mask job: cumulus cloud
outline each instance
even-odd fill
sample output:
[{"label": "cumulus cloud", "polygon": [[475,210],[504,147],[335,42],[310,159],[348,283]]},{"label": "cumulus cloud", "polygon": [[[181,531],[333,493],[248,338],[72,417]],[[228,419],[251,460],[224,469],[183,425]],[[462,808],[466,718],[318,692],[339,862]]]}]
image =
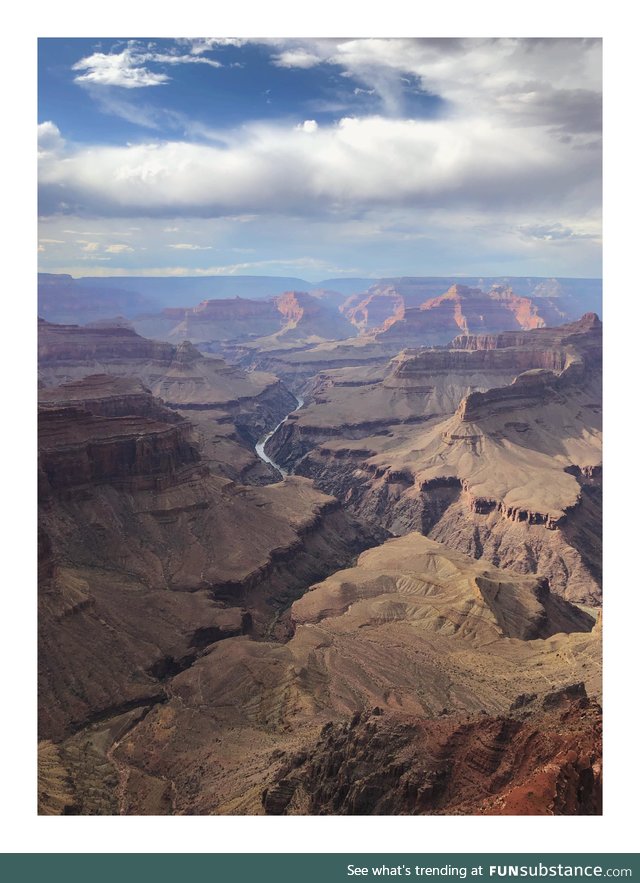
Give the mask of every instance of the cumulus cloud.
[{"label": "cumulus cloud", "polygon": [[282,52],[273,56],[273,62],[275,66],[285,68],[289,67],[307,69],[315,66],[322,61],[321,57],[304,49],[295,49]]},{"label": "cumulus cloud", "polygon": [[599,202],[599,152],[579,149],[591,136],[575,135],[569,144],[555,141],[540,127],[515,129],[481,117],[470,117],[439,120],[394,120],[381,117],[343,118],[338,125],[319,127],[310,139],[307,131],[282,125],[252,125],[228,134],[224,146],[173,142],[137,144],[118,147],[77,147],[64,155],[46,154],[41,161],[41,197],[44,213],[67,211],[121,215],[212,216],[280,211],[301,214],[354,211],[374,205],[470,205],[493,209],[526,201],[532,205],[553,203],[560,209],[563,199],[587,205]]},{"label": "cumulus cloud", "polygon": [[85,71],[75,77],[75,82],[103,86],[116,86],[124,88],[140,88],[160,85],[168,81],[169,77],[161,72],[155,72],[145,67],[139,55],[137,57],[132,48],[127,48],[118,53],[105,53],[97,52],[80,60],[71,67],[75,71]]},{"label": "cumulus cloud", "polygon": [[498,115],[512,125],[547,124],[577,131],[593,130],[599,125],[601,94],[601,41],[597,39],[453,39],[367,38],[363,39],[314,39],[262,41],[276,46],[279,51],[272,56],[274,65],[303,68],[322,63],[334,65],[341,69],[342,75],[361,82],[353,92],[379,95],[386,113],[401,114],[407,84],[427,94],[441,96],[453,112],[460,113],[470,110]]},{"label": "cumulus cloud", "polygon": [[81,72],[75,78],[75,82],[82,84],[118,87],[129,89],[157,86],[168,82],[170,78],[166,73],[151,69],[149,65],[160,66],[186,64],[204,64],[213,67],[220,67],[221,63],[213,59],[203,57],[200,53],[183,54],[157,51],[153,44],[144,45],[137,41],[128,41],[127,45],[119,52],[96,52],[81,59],[72,66],[72,70]]},{"label": "cumulus cloud", "polygon": [[[524,200],[536,204],[566,199],[590,205],[600,202],[600,40],[496,40],[372,39],[266,40],[274,64],[300,68],[323,62],[337,66],[346,77],[355,79],[353,93],[375,93],[392,116],[352,117],[320,128],[312,118],[291,129],[290,124],[246,124],[237,131],[215,131],[209,144],[180,141],[158,141],[119,147],[66,147],[53,121],[41,125],[41,197],[44,212],[193,216],[286,211],[307,215],[312,212],[356,211],[371,205],[483,205],[488,210]],[[177,41],[175,52],[159,51],[154,44],[130,41],[112,54],[97,52],[75,64],[83,81],[132,88],[162,84],[168,77],[159,67],[184,63],[220,64],[205,54],[225,45],[239,45],[247,41],[206,39]],[[413,121],[398,115],[407,87],[442,97],[447,110],[434,119]],[[132,112],[139,123],[145,108],[137,102]],[[158,125],[154,115],[142,125]]]},{"label": "cumulus cloud", "polygon": [[[208,127],[152,100],[147,107],[133,89],[166,83],[178,64],[219,64],[212,56],[220,48],[245,45],[246,40],[179,40],[171,51],[140,40],[120,43],[112,53],[96,52],[81,61],[75,73],[102,108],[153,129],[148,142],[114,146],[67,143],[53,120],[39,127],[41,211],[48,217],[42,232],[54,238],[72,225],[85,240],[47,251],[42,262],[52,269],[110,252],[126,242],[122,218],[140,218],[146,232],[130,242],[152,268],[176,257],[189,267],[160,268],[159,274],[252,272],[260,270],[332,274],[327,267],[301,263],[330,255],[337,272],[366,254],[363,264],[382,275],[438,269],[448,273],[464,253],[470,273],[514,265],[533,275],[548,273],[545,255],[553,254],[553,273],[582,274],[599,262],[601,151],[601,46],[599,40],[395,39],[259,40],[265,56],[294,79],[296,70],[331,64],[342,85],[325,99],[316,96],[295,124],[290,118],[264,123],[246,121],[235,130]],[[215,254],[227,250],[218,267],[202,267],[212,247],[197,242],[216,242]],[[297,256],[288,261],[269,261],[285,240]],[[246,246],[261,243],[250,263],[231,263]],[[413,101],[416,94],[438,96],[437,106]],[[429,119],[412,119],[409,110],[428,106]],[[186,242],[167,244],[168,234],[179,232]],[[167,132],[180,132],[180,140],[167,140]]]},{"label": "cumulus cloud", "polygon": [[47,121],[38,125],[37,129],[38,141],[38,150],[39,156],[60,151],[64,148],[64,141],[58,128],[52,121]]},{"label": "cumulus cloud", "polygon": [[65,241],[51,238],[44,238],[40,237],[38,241],[38,252],[44,252],[48,250],[46,246],[51,245],[63,245]]}]

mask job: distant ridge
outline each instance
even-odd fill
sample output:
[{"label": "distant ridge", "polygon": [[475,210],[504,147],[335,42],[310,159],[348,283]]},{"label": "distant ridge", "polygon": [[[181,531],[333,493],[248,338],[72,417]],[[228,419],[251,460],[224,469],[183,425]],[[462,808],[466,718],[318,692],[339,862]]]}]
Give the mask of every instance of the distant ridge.
[{"label": "distant ridge", "polygon": [[571,301],[570,314],[578,316],[587,311],[602,313],[602,280],[593,278],[482,276],[473,277],[451,276],[390,277],[377,279],[360,277],[330,278],[317,283],[294,277],[237,275],[226,276],[141,276],[73,277],[67,274],[40,273],[38,277],[39,314],[50,321],[83,323],[118,315],[134,318],[144,313],[157,312],[167,307],[181,308],[194,307],[202,301],[234,298],[267,299],[289,291],[311,292],[321,289],[335,292],[352,301],[349,307],[354,307],[366,296],[391,289],[401,297],[406,307],[417,306],[428,298],[441,295],[455,283],[486,290],[494,286],[511,287],[520,296]]}]

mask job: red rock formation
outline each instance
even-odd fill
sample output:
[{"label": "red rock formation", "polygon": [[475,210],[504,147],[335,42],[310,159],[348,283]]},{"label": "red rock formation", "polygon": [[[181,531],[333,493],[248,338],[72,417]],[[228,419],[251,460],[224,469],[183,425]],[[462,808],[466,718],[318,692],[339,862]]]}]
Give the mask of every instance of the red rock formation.
[{"label": "red rock formation", "polygon": [[378,329],[404,318],[406,306],[404,297],[392,286],[381,289],[376,289],[364,298],[360,295],[353,296],[344,305],[342,310],[347,318],[362,332]]},{"label": "red rock formation", "polygon": [[305,292],[299,292],[292,291],[286,292],[274,299],[275,304],[280,313],[284,316],[287,321],[297,323],[301,321],[304,316],[309,317],[320,315],[321,310],[321,306],[320,302]]},{"label": "red rock formation", "polygon": [[443,295],[427,300],[417,308],[406,309],[403,315],[390,316],[384,323],[376,338],[384,341],[392,338],[401,338],[411,345],[420,342],[424,344],[446,342],[461,332],[497,331],[521,328],[527,330],[545,325],[533,302],[527,298],[519,297],[509,288],[495,288],[486,293],[477,288],[471,288],[465,285],[455,284]]},{"label": "red rock formation", "polygon": [[440,297],[453,283],[484,290],[495,299],[504,299],[501,308],[514,314],[517,325],[507,324],[501,327],[514,327],[533,328],[539,325],[558,325],[580,314],[581,309],[593,309],[599,300],[597,280],[546,280],[514,277],[457,279],[441,277],[405,277],[379,280],[362,293],[351,295],[340,309],[364,333],[380,330],[386,320],[393,321],[394,314],[398,315],[405,310],[419,307],[429,301]]},{"label": "red rock formation", "polygon": [[293,337],[344,338],[352,334],[353,328],[338,312],[336,299],[328,292],[319,291],[317,296],[302,291],[289,291],[267,300],[253,300],[239,297],[207,300],[192,308],[184,309],[166,309],[155,316],[147,315],[136,320],[134,327],[143,334],[167,340],[190,340],[196,343],[216,344],[247,341],[284,333],[288,339]]},{"label": "red rock formation", "polygon": [[278,338],[323,338],[328,339],[351,337],[353,330],[349,323],[334,309],[326,304],[320,299],[306,292],[294,291],[288,291],[274,299],[274,303],[287,324],[278,334]]},{"label": "red rock formation", "polygon": [[431,721],[377,709],[354,716],[349,724],[327,723],[315,747],[287,757],[262,796],[266,814],[298,813],[363,815],[378,814],[595,815],[602,813],[601,773],[602,729],[599,706],[586,698],[582,684],[536,702],[535,697],[523,696],[521,711],[514,709],[514,716],[457,718],[445,715]]}]

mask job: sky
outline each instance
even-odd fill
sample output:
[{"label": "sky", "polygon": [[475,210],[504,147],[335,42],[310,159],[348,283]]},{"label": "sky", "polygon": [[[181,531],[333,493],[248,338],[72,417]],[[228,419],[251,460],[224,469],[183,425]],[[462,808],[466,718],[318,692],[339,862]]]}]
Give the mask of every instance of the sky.
[{"label": "sky", "polygon": [[149,39],[46,39],[39,40],[39,270],[75,275],[288,275],[315,281],[338,276],[462,275],[601,276],[601,40],[580,39],[241,39],[237,38]]}]

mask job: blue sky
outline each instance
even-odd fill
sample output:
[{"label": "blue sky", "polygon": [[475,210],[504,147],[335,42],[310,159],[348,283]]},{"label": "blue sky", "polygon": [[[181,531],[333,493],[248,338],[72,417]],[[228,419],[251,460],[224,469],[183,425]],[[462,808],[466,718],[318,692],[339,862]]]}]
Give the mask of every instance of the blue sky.
[{"label": "blue sky", "polygon": [[312,281],[335,275],[379,276],[461,274],[600,276],[601,42],[577,40],[309,39],[257,40],[204,38],[189,40],[44,39],[39,42],[40,269],[81,275],[246,273],[302,276]]}]

